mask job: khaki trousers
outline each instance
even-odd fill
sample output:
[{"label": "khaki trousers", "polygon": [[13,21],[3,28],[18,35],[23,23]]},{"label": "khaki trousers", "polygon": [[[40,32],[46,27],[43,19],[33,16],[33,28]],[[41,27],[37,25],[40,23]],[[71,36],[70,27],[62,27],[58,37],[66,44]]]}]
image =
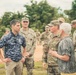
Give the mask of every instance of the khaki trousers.
[{"label": "khaki trousers", "polygon": [[6,75],[22,75],[23,67],[23,63],[21,61],[17,62],[12,61],[10,62],[5,63]]}]

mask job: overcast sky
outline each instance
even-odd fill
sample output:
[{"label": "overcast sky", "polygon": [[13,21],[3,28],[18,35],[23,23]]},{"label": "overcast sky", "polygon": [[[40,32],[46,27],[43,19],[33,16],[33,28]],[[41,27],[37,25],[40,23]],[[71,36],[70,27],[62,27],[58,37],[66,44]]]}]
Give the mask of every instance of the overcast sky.
[{"label": "overcast sky", "polygon": [[[30,4],[30,0],[0,0],[0,18],[4,13],[5,12],[10,12],[8,11],[14,12],[18,12],[16,11],[23,12],[25,10],[24,5],[26,4]],[[52,6],[59,7],[64,10],[67,9],[71,9],[71,5],[73,0],[47,0],[48,3]],[[39,2],[43,0],[34,0]]]}]

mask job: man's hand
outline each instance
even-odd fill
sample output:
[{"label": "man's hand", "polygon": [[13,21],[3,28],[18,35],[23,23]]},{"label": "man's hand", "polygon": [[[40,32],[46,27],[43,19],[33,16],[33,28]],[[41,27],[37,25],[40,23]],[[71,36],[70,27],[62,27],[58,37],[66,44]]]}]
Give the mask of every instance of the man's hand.
[{"label": "man's hand", "polygon": [[24,63],[25,62],[25,58],[23,57],[22,56],[21,62]]},{"label": "man's hand", "polygon": [[50,50],[49,53],[50,54],[55,57],[59,56],[57,55],[59,54],[55,51]]},{"label": "man's hand", "polygon": [[10,62],[13,61],[9,58],[5,58],[1,60],[6,63],[6,62]]},{"label": "man's hand", "polygon": [[27,52],[25,56],[26,56],[27,59],[29,57],[29,53]]},{"label": "man's hand", "polygon": [[46,69],[47,69],[47,65],[44,61],[43,63],[43,68]]}]

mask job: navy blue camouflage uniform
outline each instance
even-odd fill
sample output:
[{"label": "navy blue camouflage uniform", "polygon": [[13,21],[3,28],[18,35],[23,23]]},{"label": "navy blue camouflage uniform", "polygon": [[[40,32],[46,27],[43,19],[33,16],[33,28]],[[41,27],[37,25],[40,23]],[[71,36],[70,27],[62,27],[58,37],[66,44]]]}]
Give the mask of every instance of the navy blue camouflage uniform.
[{"label": "navy blue camouflage uniform", "polygon": [[[26,42],[24,37],[19,34],[15,35],[11,31],[9,34],[3,37],[0,41],[0,48],[4,47],[4,56],[5,58],[10,58],[11,59],[11,62],[6,62],[6,65],[8,67],[8,65],[7,64],[10,64],[11,66],[13,65],[11,64],[12,62],[15,64],[16,64],[13,68],[13,70],[15,67],[19,67],[19,68],[17,69],[18,72],[16,73],[17,75],[21,75],[21,74],[18,74],[22,72],[22,66],[20,65],[20,67],[19,67],[19,62],[21,64],[22,62],[20,61],[22,59],[21,46],[23,46],[24,49],[26,45]],[[10,69],[7,71],[7,69],[6,69],[6,75],[14,75],[12,73],[8,73],[8,72],[11,72],[9,70],[12,68],[10,67]],[[17,65],[18,64],[18,66]],[[20,67],[21,67],[21,68]],[[20,71],[20,72],[19,71]],[[19,72],[19,73],[18,73]]]},{"label": "navy blue camouflage uniform", "polygon": [[25,42],[25,38],[18,34],[16,37],[11,31],[7,36],[3,37],[0,41],[0,47],[1,49],[4,45],[5,49],[4,48],[5,52],[4,50],[5,58],[12,58],[10,59],[16,62],[19,62],[17,61],[21,60],[22,56],[21,51],[21,46],[25,47],[26,46]]}]

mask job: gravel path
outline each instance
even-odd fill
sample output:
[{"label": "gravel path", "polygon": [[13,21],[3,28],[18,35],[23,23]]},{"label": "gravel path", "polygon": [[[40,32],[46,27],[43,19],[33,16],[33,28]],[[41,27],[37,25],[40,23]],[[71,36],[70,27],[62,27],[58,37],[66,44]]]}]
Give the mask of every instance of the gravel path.
[{"label": "gravel path", "polygon": [[41,61],[42,59],[42,55],[43,53],[42,48],[44,48],[40,45],[37,45],[36,48],[34,55],[34,60],[37,61]]}]

